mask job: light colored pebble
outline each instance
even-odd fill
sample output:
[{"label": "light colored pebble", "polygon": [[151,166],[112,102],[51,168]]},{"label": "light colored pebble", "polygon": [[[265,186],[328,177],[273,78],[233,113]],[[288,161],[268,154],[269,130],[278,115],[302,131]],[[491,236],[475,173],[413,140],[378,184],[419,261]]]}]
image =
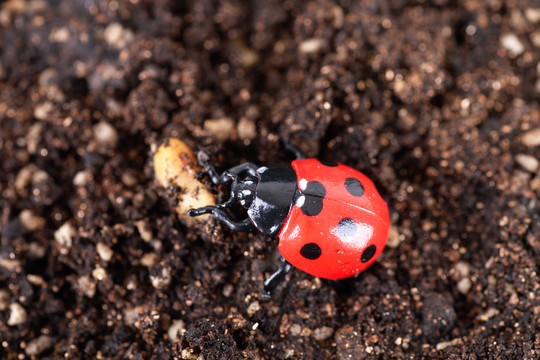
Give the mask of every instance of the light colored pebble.
[{"label": "light colored pebble", "polygon": [[522,142],[525,146],[530,147],[535,147],[539,145],[540,145],[540,128],[536,128],[531,130],[530,130],[523,134],[522,137]]},{"label": "light colored pebble", "polygon": [[9,306],[10,312],[9,319],[8,317],[7,324],[9,326],[16,326],[21,324],[26,321],[27,317],[27,313],[24,307],[18,303],[11,303]]},{"label": "light colored pebble", "polygon": [[299,44],[299,49],[300,53],[307,54],[315,54],[319,52],[325,43],[325,40],[320,38],[313,38],[305,40]]},{"label": "light colored pebble", "polygon": [[538,159],[537,159],[533,156],[526,154],[517,154],[515,157],[516,162],[525,170],[533,173],[537,171],[540,167],[540,163]]},{"label": "light colored pebble", "polygon": [[470,272],[471,265],[468,263],[463,261],[459,261],[454,267],[454,270],[457,272],[460,277],[465,277],[469,276]]},{"label": "light colored pebble", "polygon": [[208,132],[210,136],[217,140],[222,142],[227,140],[233,137],[233,130],[235,129],[235,125],[234,120],[228,117],[222,117],[224,118],[213,119],[209,119],[204,122],[204,130]]},{"label": "light colored pebble", "polygon": [[294,336],[299,336],[302,330],[301,326],[298,324],[292,324],[289,330],[291,335]]},{"label": "light colored pebble", "polygon": [[156,264],[158,260],[158,255],[155,253],[146,253],[141,256],[140,263],[142,266],[149,267],[154,267]]},{"label": "light colored pebble", "polygon": [[468,277],[464,277],[458,281],[456,286],[458,291],[462,294],[465,295],[469,292],[472,286],[472,282],[470,278]]},{"label": "light colored pebble", "polygon": [[393,225],[391,225],[389,229],[388,238],[386,246],[390,248],[396,248],[400,245],[401,241],[401,237],[397,228]]},{"label": "light colored pebble", "polygon": [[147,221],[145,220],[140,220],[135,222],[135,224],[141,237],[145,242],[149,242],[153,238],[153,234]]},{"label": "light colored pebble", "polygon": [[96,243],[96,251],[101,259],[107,262],[109,262],[112,258],[114,254],[113,250],[108,246],[101,242]]},{"label": "light colored pebble", "polygon": [[38,77],[38,85],[41,87],[46,87],[52,84],[53,83],[53,79],[58,78],[60,75],[57,69],[50,67],[51,68],[47,68],[40,73]]},{"label": "light colored pebble", "polygon": [[35,259],[39,259],[44,257],[46,253],[46,248],[42,245],[36,242],[31,242],[29,245],[28,252],[28,256]]},{"label": "light colored pebble", "polygon": [[6,311],[9,307],[10,297],[11,299],[10,293],[7,289],[1,288],[0,289],[0,311]]},{"label": "light colored pebble", "polygon": [[133,32],[129,29],[124,28],[121,24],[115,22],[108,25],[103,34],[106,42],[110,45],[120,49],[124,48],[128,44],[133,41],[134,37]]},{"label": "light colored pebble", "polygon": [[477,318],[479,320],[484,322],[487,321],[500,313],[500,311],[496,308],[490,307],[492,308],[489,308],[484,312],[478,315]]},{"label": "light colored pebble", "polygon": [[27,274],[27,278],[28,282],[36,286],[43,286],[45,283],[44,279],[40,276],[35,274]]},{"label": "light colored pebble", "polygon": [[21,264],[20,260],[16,259],[10,259],[5,257],[1,257],[0,260],[0,267],[1,267],[8,271],[13,272],[17,270],[21,265]]},{"label": "light colored pebble", "polygon": [[132,174],[125,172],[123,174],[122,172],[121,179],[123,184],[129,187],[131,187],[137,184],[138,182],[136,177]]},{"label": "light colored pebble", "polygon": [[313,337],[318,341],[323,341],[331,337],[333,333],[333,329],[331,327],[323,326],[323,327],[315,329],[313,332]]},{"label": "light colored pebble", "polygon": [[53,340],[51,336],[47,335],[42,335],[35,339],[34,339],[28,343],[25,349],[26,355],[31,356],[37,356],[47,350],[51,348],[53,344]]},{"label": "light colored pebble", "polygon": [[108,275],[106,269],[105,269],[101,267],[96,267],[92,272],[92,276],[95,280],[100,281],[107,279]]},{"label": "light colored pebble", "polygon": [[126,308],[124,311],[124,320],[127,325],[134,325],[140,317],[140,315],[139,311],[137,307],[132,307],[134,308]]},{"label": "light colored pebble", "polygon": [[173,320],[169,328],[168,329],[167,333],[170,341],[175,342],[179,341],[178,337],[183,335],[186,331],[186,325],[184,321],[180,319],[176,319],[178,320]]},{"label": "light colored pebble", "polygon": [[532,32],[529,36],[533,45],[538,48],[539,46],[540,48],[540,30],[539,30]]},{"label": "light colored pebble", "polygon": [[250,317],[259,311],[260,311],[261,307],[258,301],[254,301],[248,306],[247,311],[247,313]]},{"label": "light colored pebble", "polygon": [[18,194],[21,194],[28,185],[30,183],[32,175],[37,169],[37,167],[33,164],[31,164],[24,167],[18,172],[16,177],[14,183],[15,188]]},{"label": "light colored pebble", "polygon": [[27,230],[28,231],[34,231],[39,229],[44,225],[45,221],[42,217],[39,216],[34,214],[31,210],[26,209],[21,211],[19,215],[19,220],[23,228]]},{"label": "light colored pebble", "polygon": [[169,269],[165,267],[164,266],[161,270],[161,274],[157,275],[150,275],[150,279],[152,286],[157,289],[162,289],[166,287],[170,284],[172,277]]},{"label": "light colored pebble", "polygon": [[54,110],[54,106],[52,102],[48,101],[45,102],[40,104],[39,104],[34,108],[34,112],[33,113],[35,118],[39,120],[46,120],[50,113]]},{"label": "light colored pebble", "polygon": [[525,11],[525,17],[529,22],[534,23],[540,22],[540,8],[527,8]]},{"label": "light colored pebble", "polygon": [[226,284],[223,288],[222,292],[223,296],[228,297],[230,297],[232,294],[234,290],[234,288],[232,284]]},{"label": "light colored pebble", "polygon": [[501,43],[504,48],[509,51],[516,55],[520,55],[524,52],[525,48],[523,44],[515,34],[511,33],[507,34],[506,34],[501,37]]},{"label": "light colored pebble", "polygon": [[257,131],[256,126],[254,122],[244,117],[242,117],[238,123],[237,128],[238,137],[242,140],[247,141],[253,140],[257,135]]},{"label": "light colored pebble", "polygon": [[183,142],[174,138],[170,138],[160,145],[154,155],[154,169],[158,184],[165,189],[169,189],[172,185],[180,187],[181,191],[179,195],[175,191],[174,195],[180,197],[177,202],[176,212],[180,220],[189,225],[198,222],[207,222],[209,218],[209,214],[197,217],[190,217],[187,213],[190,208],[197,208],[209,205],[216,205],[215,197],[208,189],[208,188],[197,179],[197,172],[203,170],[198,164],[190,148]]},{"label": "light colored pebble", "polygon": [[53,29],[50,34],[49,36],[49,40],[54,43],[64,43],[68,41],[70,37],[70,33],[68,28],[66,27],[60,27],[62,28]]},{"label": "light colored pebble", "polygon": [[35,154],[37,150],[39,142],[41,138],[43,127],[42,123],[38,122],[37,122],[30,127],[26,136],[25,137],[26,142],[27,146],[27,151],[31,154]]},{"label": "light colored pebble", "polygon": [[83,294],[89,298],[93,298],[96,292],[96,282],[91,279],[88,275],[84,275],[78,278],[77,284],[79,289]]},{"label": "light colored pebble", "polygon": [[99,147],[104,148],[108,148],[112,149],[116,147],[119,138],[117,130],[109,123],[104,121],[100,121],[99,123],[94,126],[93,131],[94,138]]},{"label": "light colored pebble", "polygon": [[460,338],[455,338],[455,339],[448,341],[444,341],[437,344],[436,345],[436,349],[438,350],[442,350],[450,346],[454,346],[463,344],[463,340]]},{"label": "light colored pebble", "polygon": [[73,184],[76,186],[85,186],[91,181],[93,177],[91,173],[88,171],[78,171],[73,178]]},{"label": "light colored pebble", "polygon": [[76,234],[76,230],[70,222],[66,222],[55,231],[54,236],[55,241],[63,248],[68,249],[72,247],[72,242],[73,238]]}]

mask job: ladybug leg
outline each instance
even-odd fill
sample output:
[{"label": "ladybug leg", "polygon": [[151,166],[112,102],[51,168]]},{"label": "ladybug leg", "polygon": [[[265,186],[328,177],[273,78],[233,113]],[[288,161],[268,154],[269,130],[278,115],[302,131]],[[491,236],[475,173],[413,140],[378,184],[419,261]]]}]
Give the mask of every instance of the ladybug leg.
[{"label": "ladybug leg", "polygon": [[283,144],[286,150],[289,151],[295,155],[296,159],[306,159],[306,155],[302,152],[296,147],[287,139],[282,139]]},{"label": "ladybug leg", "polygon": [[282,257],[281,260],[281,264],[278,270],[265,280],[264,285],[263,291],[261,295],[264,300],[270,300],[273,291],[284,279],[286,275],[291,269],[292,265]]},{"label": "ladybug leg", "polygon": [[228,213],[221,209],[217,207],[213,206],[206,206],[201,208],[195,209],[190,209],[188,212],[189,215],[193,217],[199,216],[205,214],[210,214],[218,220],[222,222],[234,231],[247,231],[254,230],[255,227],[249,218],[239,221],[234,220],[230,217]]},{"label": "ladybug leg", "polygon": [[258,167],[251,163],[247,162],[236,166],[220,174],[217,171],[213,165],[209,163],[210,158],[209,154],[204,151],[199,151],[197,155],[198,161],[203,168],[209,175],[211,179],[214,184],[225,184],[231,181],[234,176],[246,172],[253,176],[255,176]]}]

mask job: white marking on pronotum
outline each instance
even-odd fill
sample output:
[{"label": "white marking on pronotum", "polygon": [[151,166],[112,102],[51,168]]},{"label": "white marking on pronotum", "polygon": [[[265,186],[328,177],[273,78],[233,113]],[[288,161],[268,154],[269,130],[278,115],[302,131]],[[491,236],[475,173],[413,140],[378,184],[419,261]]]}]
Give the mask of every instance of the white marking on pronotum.
[{"label": "white marking on pronotum", "polygon": [[302,207],[304,205],[305,201],[305,196],[301,195],[303,196],[298,197],[297,201],[296,199],[296,204],[298,207]]},{"label": "white marking on pronotum", "polygon": [[262,166],[264,167],[259,167],[261,168],[257,169],[257,172],[261,173],[265,172],[268,168],[266,166]]},{"label": "white marking on pronotum", "polygon": [[243,182],[247,185],[252,185],[253,183],[254,182],[250,180],[246,180]]},{"label": "white marking on pronotum", "polygon": [[299,182],[299,186],[302,191],[304,191],[306,188],[307,184],[307,180],[305,179],[301,179]]},{"label": "white marking on pronotum", "polygon": [[251,194],[251,191],[249,190],[242,190],[242,194],[248,196],[252,195]]}]

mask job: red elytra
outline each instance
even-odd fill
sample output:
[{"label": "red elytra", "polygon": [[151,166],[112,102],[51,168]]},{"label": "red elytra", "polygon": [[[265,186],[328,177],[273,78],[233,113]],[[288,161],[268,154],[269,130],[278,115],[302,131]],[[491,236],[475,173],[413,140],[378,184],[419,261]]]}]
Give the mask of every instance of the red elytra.
[{"label": "red elytra", "polygon": [[[278,248],[282,256],[295,267],[315,276],[327,279],[340,279],[352,276],[363,271],[371,265],[381,253],[386,243],[390,224],[388,207],[369,178],[360,172],[349,167],[338,163],[323,163],[315,159],[293,160],[292,165],[297,177],[297,188],[305,194],[297,198],[279,234],[279,243]],[[322,205],[316,199],[322,199]]]}]

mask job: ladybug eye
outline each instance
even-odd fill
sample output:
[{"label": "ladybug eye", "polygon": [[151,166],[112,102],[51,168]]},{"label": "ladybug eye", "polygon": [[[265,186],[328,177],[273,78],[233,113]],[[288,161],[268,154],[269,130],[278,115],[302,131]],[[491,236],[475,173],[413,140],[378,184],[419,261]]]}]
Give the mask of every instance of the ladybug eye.
[{"label": "ladybug eye", "polygon": [[346,179],[345,183],[345,187],[350,194],[356,197],[360,197],[363,196],[364,192],[364,188],[362,184],[358,179],[350,177]]},{"label": "ladybug eye", "polygon": [[310,260],[314,260],[320,257],[321,255],[321,249],[317,244],[313,243],[310,243],[303,245],[300,251],[300,254],[305,258]]},{"label": "ladybug eye", "polygon": [[364,251],[361,256],[361,262],[364,263],[368,262],[374,256],[376,252],[376,246],[374,245],[370,245]]}]

